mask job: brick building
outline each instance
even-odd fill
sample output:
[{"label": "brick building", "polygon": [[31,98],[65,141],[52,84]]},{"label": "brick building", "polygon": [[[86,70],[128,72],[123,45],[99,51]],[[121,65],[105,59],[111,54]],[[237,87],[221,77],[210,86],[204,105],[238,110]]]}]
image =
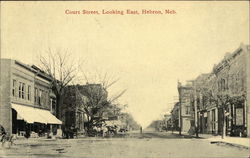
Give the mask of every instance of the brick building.
[{"label": "brick building", "polygon": [[[213,72],[216,76],[217,80],[217,94],[222,95],[228,95],[231,100],[229,104],[225,109],[229,116],[225,116],[226,118],[226,131],[228,135],[234,135],[238,136],[243,135],[247,136],[247,128],[249,131],[250,124],[247,123],[249,116],[249,99],[248,101],[249,95],[249,84],[247,84],[247,80],[249,82],[249,52],[250,54],[249,46],[242,45],[232,53],[227,53],[222,61],[217,65],[213,68]],[[218,120],[222,120],[223,112],[222,108],[218,105],[218,116],[219,114]],[[219,125],[218,127],[218,131],[220,134],[222,124],[219,123],[223,121],[218,121]]]},{"label": "brick building", "polygon": [[[227,53],[223,59],[218,64],[214,66],[212,72],[207,74],[201,74],[190,84],[183,86],[178,82],[179,100],[179,105],[180,115],[179,126],[181,126],[181,131],[187,131],[190,127],[194,126],[195,116],[195,106],[197,109],[197,125],[200,133],[222,134],[223,124],[225,121],[226,131],[226,135],[237,136],[250,136],[250,60],[250,46],[241,44],[240,47],[231,53]],[[173,107],[172,114],[172,121],[177,120],[176,113],[176,106]]]},{"label": "brick building", "polygon": [[[224,119],[225,119],[226,129],[226,134],[233,136],[245,136],[250,135],[249,128],[250,128],[249,119],[250,116],[249,111],[250,100],[249,99],[249,89],[250,85],[249,83],[250,77],[249,73],[250,69],[249,64],[249,46],[242,45],[232,53],[227,53],[224,58],[221,62],[214,66],[213,71],[209,74],[203,74],[197,77],[194,81],[193,86],[196,94],[197,109],[199,132],[202,133],[222,134],[223,126]],[[226,105],[222,105],[223,99],[225,103],[226,101]]]},{"label": "brick building", "polygon": [[37,133],[40,130],[48,131],[52,126],[50,125],[55,125],[61,124],[61,121],[59,120],[52,114],[55,109],[55,96],[52,92],[50,84],[51,80],[50,76],[49,76],[34,65],[32,66],[27,65],[15,60],[7,59],[1,59],[1,76],[0,80],[1,84],[0,103],[0,124],[4,127],[7,132],[15,134],[21,134],[28,129]]},{"label": "brick building", "polygon": [[188,132],[190,130],[192,121],[193,119],[191,113],[191,95],[193,90],[192,88],[192,84],[189,83],[185,85],[183,85],[180,83],[178,83],[179,101],[179,115],[180,113],[179,120],[179,124],[182,132]]},{"label": "brick building", "polygon": [[[210,133],[217,134],[218,132],[218,112],[217,103],[213,101],[212,97],[214,97],[217,92],[217,80],[215,74],[211,73],[209,74],[202,74],[195,79],[193,87],[196,92],[192,95],[196,94],[196,97],[192,96],[192,102],[196,101],[193,99],[196,99],[197,109],[197,118],[199,130],[200,133]],[[194,106],[194,102],[193,105],[191,106]]]}]

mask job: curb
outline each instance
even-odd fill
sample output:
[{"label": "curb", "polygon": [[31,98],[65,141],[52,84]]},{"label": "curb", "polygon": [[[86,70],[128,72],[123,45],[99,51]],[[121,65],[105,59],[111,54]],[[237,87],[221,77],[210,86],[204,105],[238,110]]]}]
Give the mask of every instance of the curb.
[{"label": "curb", "polygon": [[210,144],[212,144],[221,145],[219,144],[230,146],[239,148],[244,149],[248,149],[246,150],[250,149],[249,147],[242,145],[231,143],[226,142],[222,141],[211,141]]}]

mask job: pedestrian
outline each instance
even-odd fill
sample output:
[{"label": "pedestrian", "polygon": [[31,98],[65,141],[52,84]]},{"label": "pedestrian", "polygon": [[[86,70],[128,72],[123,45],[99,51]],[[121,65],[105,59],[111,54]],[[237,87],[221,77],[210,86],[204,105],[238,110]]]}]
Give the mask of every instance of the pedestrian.
[{"label": "pedestrian", "polygon": [[3,145],[6,140],[6,133],[4,129],[1,134],[1,137],[2,147]]},{"label": "pedestrian", "polygon": [[74,138],[74,129],[75,129],[73,125],[70,127],[70,133],[69,131],[70,135],[70,138]]},{"label": "pedestrian", "polygon": [[142,125],[140,128],[140,134],[142,134]]},{"label": "pedestrian", "polygon": [[25,134],[24,137],[28,139],[30,136],[30,130],[29,126],[26,126]]},{"label": "pedestrian", "polygon": [[107,133],[108,130],[106,126],[102,126],[102,137],[105,137]]},{"label": "pedestrian", "polygon": [[171,126],[172,132],[173,135],[174,128],[173,123]]}]

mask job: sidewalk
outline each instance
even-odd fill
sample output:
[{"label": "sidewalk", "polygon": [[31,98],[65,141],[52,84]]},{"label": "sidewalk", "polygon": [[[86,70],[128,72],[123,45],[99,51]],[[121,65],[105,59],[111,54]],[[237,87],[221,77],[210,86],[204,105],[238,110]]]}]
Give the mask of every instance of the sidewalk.
[{"label": "sidewalk", "polygon": [[[250,149],[250,138],[246,137],[234,137],[226,136],[223,140],[221,136],[222,135],[213,136],[215,135],[209,134],[200,134],[199,132],[199,138],[205,139],[209,141],[211,142],[209,143],[230,145],[233,146],[240,147],[248,149]],[[186,133],[182,132],[182,135],[188,135],[190,134]],[[180,132],[174,131],[174,134],[178,134]],[[193,136],[195,137],[194,134]]]},{"label": "sidewalk", "polygon": [[234,137],[226,136],[223,140],[222,138],[219,134],[219,136],[215,136],[207,134],[199,134],[199,137],[206,139],[212,143],[221,144],[229,145],[238,147],[242,147],[245,148],[250,149],[250,138],[244,137]]}]

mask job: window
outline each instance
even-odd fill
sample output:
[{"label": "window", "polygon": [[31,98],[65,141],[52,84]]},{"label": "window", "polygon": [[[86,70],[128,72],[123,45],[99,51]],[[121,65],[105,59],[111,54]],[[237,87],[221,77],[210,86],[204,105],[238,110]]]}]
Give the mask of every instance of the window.
[{"label": "window", "polygon": [[245,82],[243,77],[241,80],[241,91],[245,90],[244,89],[244,86]]},{"label": "window", "polygon": [[226,90],[225,79],[221,79],[221,90],[224,91]]},{"label": "window", "polygon": [[39,89],[38,102],[39,105],[41,105],[42,92],[42,91],[43,90]]},{"label": "window", "polygon": [[185,114],[190,114],[190,106],[186,106],[185,110]]},{"label": "window", "polygon": [[44,103],[46,106],[49,105],[48,93],[49,92],[45,91],[44,99]]},{"label": "window", "polygon": [[27,99],[30,100],[31,100],[31,86],[29,84],[28,86]]},{"label": "window", "polygon": [[21,90],[22,95],[22,99],[25,99],[25,85],[26,84],[22,83],[22,92]]},{"label": "window", "polygon": [[12,91],[12,96],[15,97],[16,96],[15,92],[16,94],[16,80],[13,80]]},{"label": "window", "polygon": [[36,104],[38,101],[38,90],[39,89],[35,88],[34,101]]},{"label": "window", "polygon": [[44,91],[43,100],[44,105],[47,105],[47,93],[48,92]]},{"label": "window", "polygon": [[19,98],[21,98],[21,94],[22,84],[23,83],[19,82]]},{"label": "window", "polygon": [[21,82],[19,82],[19,98],[25,99],[25,84]]},{"label": "window", "polygon": [[229,86],[226,84],[226,80],[224,79],[220,79],[218,83],[218,91],[224,91],[229,88],[226,88]]},{"label": "window", "polygon": [[41,105],[42,105],[43,101],[42,103],[43,95],[43,90],[39,89],[38,100],[38,104]]},{"label": "window", "polygon": [[220,93],[221,89],[221,85],[219,80],[218,82],[218,90]]}]

